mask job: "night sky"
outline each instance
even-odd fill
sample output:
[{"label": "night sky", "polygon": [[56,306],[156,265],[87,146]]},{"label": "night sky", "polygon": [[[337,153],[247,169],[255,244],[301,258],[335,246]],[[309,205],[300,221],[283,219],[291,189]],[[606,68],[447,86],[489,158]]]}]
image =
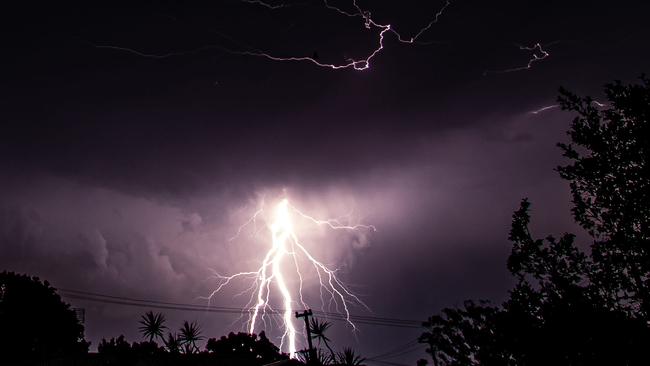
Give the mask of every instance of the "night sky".
[{"label": "night sky", "polygon": [[[362,17],[348,17],[326,8],[320,0],[290,1],[278,9],[232,0],[189,5],[173,1],[153,1],[122,7],[111,2],[79,7],[23,2],[21,9],[2,5],[2,80],[0,90],[0,268],[37,275],[59,287],[120,296],[198,304],[216,285],[210,274],[249,270],[258,264],[266,244],[261,236],[228,241],[265,198],[268,203],[285,196],[302,210],[315,216],[347,218],[377,226],[377,232],[325,233],[314,249],[373,310],[353,309],[354,314],[421,320],[468,298],[502,301],[513,283],[504,265],[511,246],[507,240],[511,214],[523,196],[533,201],[533,227],[538,237],[578,230],[570,219],[568,187],[553,169],[563,161],[556,143],[562,141],[573,116],[556,108],[530,113],[554,104],[559,86],[602,100],[601,85],[616,79],[630,81],[650,69],[648,6],[641,1],[453,1],[417,44],[402,44],[389,32],[368,70],[330,70],[309,62],[281,61],[241,53],[262,51],[278,57],[317,57],[318,62],[338,64],[368,56],[377,47],[379,28],[365,29]],[[137,319],[146,309],[69,299],[74,306],[86,308],[86,337],[96,346],[101,338],[125,334],[129,340],[139,340]],[[429,22],[445,1],[358,1],[378,23],[389,24],[407,39]],[[355,336],[343,323],[335,323],[331,337],[336,347],[351,345],[367,358],[415,338],[421,330],[361,325]],[[198,320],[207,336],[216,337],[241,328],[234,315],[166,311],[170,326],[176,328],[183,319]],[[245,305],[246,299],[231,296],[244,286],[235,287],[213,298],[212,304],[233,307]],[[550,55],[527,69],[500,72],[525,67],[536,53],[518,48],[538,44]],[[391,360],[411,364],[425,355],[423,349]],[[349,1],[330,1],[332,5],[354,12]]]}]

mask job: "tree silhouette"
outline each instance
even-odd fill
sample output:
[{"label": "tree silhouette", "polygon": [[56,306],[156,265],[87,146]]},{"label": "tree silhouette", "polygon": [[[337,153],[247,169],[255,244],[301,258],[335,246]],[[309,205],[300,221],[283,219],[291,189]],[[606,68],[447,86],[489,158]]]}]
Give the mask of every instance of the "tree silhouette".
[{"label": "tree silhouette", "polygon": [[89,344],[83,339],[83,328],[70,306],[63,302],[52,286],[46,281],[42,282],[37,278],[5,271],[0,273],[0,357],[5,360],[18,359],[25,360],[39,358],[61,357],[81,354],[87,352]]},{"label": "tree silhouette", "polygon": [[592,238],[591,252],[585,252],[575,245],[575,235],[565,233],[557,239],[551,235],[542,240],[534,238],[530,230],[530,203],[525,198],[513,216],[509,239],[513,244],[507,267],[517,281],[508,298],[500,307],[468,301],[462,309],[443,309],[442,315],[431,316],[423,325],[428,329],[420,336],[420,342],[427,344],[434,366],[465,365],[643,365],[650,355],[647,345],[650,341],[648,283],[650,277],[650,140],[645,137],[650,131],[650,81],[642,77],[639,85],[624,85],[618,82],[606,86],[607,108],[597,107],[591,98],[581,98],[562,89],[559,100],[562,108],[578,113],[568,133],[573,143],[559,145],[571,163],[558,169],[561,177],[569,181],[572,195],[574,218]]},{"label": "tree silhouette", "polygon": [[[444,309],[442,315],[431,316],[423,325],[429,330],[420,337],[419,341],[428,345],[426,352],[431,355],[434,366],[445,365],[471,365],[475,359],[481,360],[486,359],[485,354],[493,352],[495,348],[491,343],[495,341],[493,332],[495,324],[497,309],[489,306],[484,302],[476,303],[472,301],[465,301],[463,308],[455,309]],[[500,359],[500,357],[490,357],[490,359]]]},{"label": "tree silhouette", "polygon": [[331,359],[334,360],[336,359],[336,355],[334,351],[329,344],[330,339],[326,335],[327,330],[331,327],[331,323],[326,321],[320,321],[316,318],[312,317],[310,320],[310,327],[311,335],[312,339],[318,340],[320,346],[321,342],[325,344],[326,348],[329,350]]},{"label": "tree silhouette", "polygon": [[181,347],[181,341],[179,337],[176,333],[169,332],[167,336],[167,338],[163,339],[164,344],[168,351],[169,352],[173,354],[177,354],[180,353]]},{"label": "tree silhouette", "polygon": [[306,365],[324,366],[335,365],[336,360],[330,353],[326,352],[321,348],[316,348],[313,354],[315,358],[311,355],[308,349],[304,349],[297,351],[297,357],[300,361]]},{"label": "tree silhouette", "polygon": [[576,221],[593,236],[592,253],[596,274],[593,278],[607,297],[609,305],[649,320],[650,308],[650,197],[650,141],[647,137],[650,133],[650,80],[641,76],[641,83],[636,85],[625,85],[618,81],[605,87],[609,108],[602,110],[596,107],[591,97],[581,98],[563,89],[559,100],[563,109],[578,112],[568,133],[573,144],[558,144],[572,164],[557,168],[561,177],[569,181],[572,194],[573,207],[572,212]]},{"label": "tree silhouette", "polygon": [[195,343],[203,339],[200,328],[196,322],[192,322],[184,321],[183,325],[180,329],[178,338],[185,354],[191,354],[199,350]]},{"label": "tree silhouette", "polygon": [[151,341],[135,342],[131,344],[125,340],[124,335],[115,338],[111,338],[108,342],[105,338],[98,344],[98,354],[100,357],[95,361],[102,365],[152,365],[167,364],[164,359],[169,359],[168,355],[163,347],[159,347],[156,343]]},{"label": "tree silhouette", "polygon": [[245,361],[258,361],[261,365],[288,358],[281,354],[279,348],[276,346],[266,337],[265,332],[261,331],[259,335],[240,332],[236,334],[232,332],[227,336],[222,336],[219,340],[212,338],[207,341],[206,349],[219,359],[225,359]]},{"label": "tree silhouette", "polygon": [[148,338],[149,342],[153,342],[155,338],[160,338],[158,339],[164,340],[163,332],[167,328],[164,324],[166,319],[162,313],[153,313],[152,311],[148,311],[148,312],[141,316],[141,320],[138,322],[143,325],[139,327],[140,332],[142,333],[143,337]]},{"label": "tree silhouette", "polygon": [[336,358],[337,362],[337,365],[344,366],[361,366],[365,360],[365,359],[356,354],[352,348],[344,348],[343,351],[338,353]]},{"label": "tree silhouette", "polygon": [[111,338],[108,342],[106,339],[102,339],[98,346],[98,353],[102,355],[108,356],[112,356],[116,357],[125,358],[130,356],[131,346],[129,342],[125,340],[124,336],[120,334],[120,336],[116,338]]}]

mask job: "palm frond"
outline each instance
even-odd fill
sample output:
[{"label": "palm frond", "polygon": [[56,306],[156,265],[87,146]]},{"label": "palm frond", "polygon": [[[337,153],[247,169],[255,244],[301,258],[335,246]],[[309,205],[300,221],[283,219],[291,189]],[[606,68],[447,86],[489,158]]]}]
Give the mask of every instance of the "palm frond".
[{"label": "palm frond", "polygon": [[141,316],[139,331],[142,333],[143,337],[148,338],[150,342],[157,338],[164,339],[163,332],[167,328],[164,324],[166,320],[165,316],[161,313],[154,313],[150,311]]}]

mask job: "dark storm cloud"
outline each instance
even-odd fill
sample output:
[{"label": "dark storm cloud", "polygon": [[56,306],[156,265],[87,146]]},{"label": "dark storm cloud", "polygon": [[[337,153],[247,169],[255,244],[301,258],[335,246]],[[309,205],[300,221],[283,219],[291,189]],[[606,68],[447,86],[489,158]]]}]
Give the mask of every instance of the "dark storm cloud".
[{"label": "dark storm cloud", "polygon": [[[325,203],[333,206],[334,213],[343,214],[352,208],[379,230],[368,238],[347,238],[319,254],[345,267],[344,278],[378,314],[421,318],[440,306],[450,305],[472,296],[500,299],[509,284],[503,265],[508,249],[505,239],[510,212],[522,196],[531,196],[538,213],[551,212],[554,219],[542,223],[541,231],[566,227],[568,212],[562,183],[549,172],[559,159],[551,141],[560,138],[565,121],[560,113],[540,117],[523,114],[513,117],[496,117],[478,128],[465,128],[413,140],[408,158],[377,160],[363,168],[363,173],[336,174],[315,184],[308,178],[292,177],[280,187],[276,177],[249,182],[250,176],[235,174],[229,176],[228,184],[250,187],[244,193],[220,186],[182,193],[182,199],[159,193],[155,188],[145,193],[143,181],[133,182],[128,190],[107,180],[103,185],[77,177],[54,177],[48,172],[33,173],[32,179],[17,179],[22,184],[6,184],[2,187],[5,197],[0,229],[3,257],[0,264],[5,268],[35,273],[52,280],[58,286],[148,298],[201,303],[197,298],[208,294],[215,284],[210,278],[211,270],[227,273],[248,269],[260,258],[240,243],[233,245],[227,242],[235,230],[256,207],[256,192],[276,194],[285,186],[296,203],[309,212]],[[86,304],[89,314],[89,337],[94,340],[124,331],[135,338],[135,319],[140,309],[120,309],[114,314],[107,305]],[[206,330],[216,334],[230,328],[232,319],[215,319],[202,314]],[[362,345],[374,353],[373,343],[381,341],[370,336]],[[226,297],[214,299],[218,305],[238,306]],[[187,314],[171,314],[171,320],[178,321]],[[342,328],[337,331],[340,339],[347,337],[347,332]],[[388,300],[383,293],[400,294]],[[193,166],[199,172],[203,165],[197,161]],[[531,137],[523,140],[517,137],[523,134]]]}]

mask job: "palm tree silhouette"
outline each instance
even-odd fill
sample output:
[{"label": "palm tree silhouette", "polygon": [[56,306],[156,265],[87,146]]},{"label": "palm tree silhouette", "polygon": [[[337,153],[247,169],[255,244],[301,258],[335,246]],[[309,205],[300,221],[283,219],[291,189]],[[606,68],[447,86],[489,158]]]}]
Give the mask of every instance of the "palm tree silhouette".
[{"label": "palm tree silhouette", "polygon": [[178,335],[174,333],[170,332],[169,332],[166,340],[162,340],[167,348],[168,352],[172,353],[173,354],[178,354],[180,351],[180,339]]},{"label": "palm tree silhouette", "polygon": [[312,317],[310,320],[310,324],[311,338],[319,341],[319,345],[323,342],[327,348],[330,352],[332,360],[336,360],[335,353],[328,343],[331,340],[326,336],[326,332],[330,327],[332,323],[325,321],[320,321],[316,318]]},{"label": "palm tree silhouette", "polygon": [[334,365],[336,360],[332,359],[332,357],[324,352],[322,348],[317,348],[314,355],[315,359],[311,357],[308,349],[305,349],[297,351],[297,356],[300,361],[307,365],[321,366],[325,366]]},{"label": "palm tree silhouette", "polygon": [[168,328],[164,324],[166,320],[162,313],[154,313],[150,311],[141,316],[141,320],[138,322],[143,325],[138,328],[144,337],[149,339],[149,342],[153,342],[154,338],[159,338],[164,341],[163,331]]},{"label": "palm tree silhouette", "polygon": [[196,342],[203,339],[200,328],[196,322],[189,323],[188,321],[184,321],[183,327],[180,328],[180,334],[178,338],[180,342],[184,349],[184,353],[189,354],[193,353],[199,350],[197,346],[196,347]]},{"label": "palm tree silhouette", "polygon": [[343,352],[338,353],[338,365],[343,366],[361,366],[365,359],[356,354],[352,348],[345,348]]}]

